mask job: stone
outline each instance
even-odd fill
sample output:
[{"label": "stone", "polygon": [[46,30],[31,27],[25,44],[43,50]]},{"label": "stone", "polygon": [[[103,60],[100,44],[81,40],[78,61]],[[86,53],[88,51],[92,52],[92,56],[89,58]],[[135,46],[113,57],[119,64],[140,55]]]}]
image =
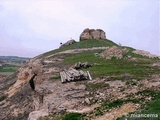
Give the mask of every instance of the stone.
[{"label": "stone", "polygon": [[116,46],[113,46],[103,52],[101,55],[101,57],[102,57],[106,59],[112,59],[112,57],[115,57],[117,59],[122,59],[123,57],[123,52],[127,50],[124,50]]},{"label": "stone", "polygon": [[28,120],[36,120],[41,117],[48,116],[48,111],[47,111],[43,109],[42,109],[38,111],[34,111],[29,114]]},{"label": "stone", "polygon": [[159,56],[152,54],[149,52],[142,50],[136,50],[132,51],[132,53],[144,56],[151,58],[159,58],[160,60],[160,56]]},{"label": "stone", "polygon": [[10,97],[16,93],[16,92],[20,90],[23,85],[29,81],[33,74],[31,74],[32,70],[33,69],[29,69],[28,67],[26,68],[21,68],[17,71],[20,73],[17,74],[17,78],[18,78],[16,82],[9,88],[7,92],[8,96],[9,97]]},{"label": "stone", "polygon": [[92,39],[97,39],[95,40],[102,39],[106,39],[106,36],[104,31],[100,29],[95,29],[97,30],[93,29],[86,28],[81,34],[80,37],[80,41]]},{"label": "stone", "polygon": [[76,43],[76,41],[72,39],[68,41],[60,46],[60,48],[62,48],[66,46],[72,45],[72,44]]},{"label": "stone", "polygon": [[87,62],[80,63],[82,62],[79,62],[75,64],[74,67],[76,70],[79,69],[84,68],[88,68],[93,66],[89,63]]},{"label": "stone", "polygon": [[88,104],[91,104],[90,100],[88,99],[90,98],[85,98],[85,102]]}]

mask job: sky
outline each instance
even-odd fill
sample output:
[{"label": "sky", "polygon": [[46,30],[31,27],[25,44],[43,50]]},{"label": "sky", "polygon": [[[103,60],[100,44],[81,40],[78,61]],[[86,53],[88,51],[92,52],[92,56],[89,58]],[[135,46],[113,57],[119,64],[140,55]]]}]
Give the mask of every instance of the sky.
[{"label": "sky", "polygon": [[142,50],[145,50],[157,55],[160,55],[160,0],[0,0],[0,55],[10,56],[10,55],[14,56],[33,57],[48,51],[59,48],[61,42],[63,43],[67,41],[71,38],[79,42],[79,37],[82,32],[85,28],[96,29],[103,29],[106,33],[106,38],[111,40],[116,43]]}]

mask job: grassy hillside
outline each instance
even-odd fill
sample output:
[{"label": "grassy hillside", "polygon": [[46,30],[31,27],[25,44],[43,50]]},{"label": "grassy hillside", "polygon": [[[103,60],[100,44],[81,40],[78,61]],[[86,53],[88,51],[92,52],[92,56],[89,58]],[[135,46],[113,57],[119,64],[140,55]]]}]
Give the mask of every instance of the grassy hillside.
[{"label": "grassy hillside", "polygon": [[157,60],[148,59],[146,60],[133,61],[125,59],[118,60],[113,58],[114,59],[108,60],[106,60],[102,58],[98,57],[93,54],[97,53],[101,53],[101,51],[94,51],[90,52],[86,52],[77,54],[76,56],[71,54],[66,55],[65,58],[64,64],[70,64],[72,65],[79,61],[81,62],[85,62],[87,61],[92,64],[94,66],[85,70],[89,70],[91,72],[92,76],[96,77],[109,76],[111,77],[112,75],[112,79],[125,79],[123,75],[124,74],[128,74],[127,78],[126,79],[132,78],[133,79],[140,79],[151,76],[153,74],[158,74],[158,71],[160,71],[160,68],[158,67],[152,67],[147,64],[151,64]]},{"label": "grassy hillside", "polygon": [[88,40],[84,41],[81,41],[73,44],[69,46],[68,46],[58,49],[47,52],[37,57],[40,58],[41,58],[55,53],[60,52],[67,50],[75,49],[88,48],[97,47],[101,47],[106,46],[104,47],[111,46],[115,46],[113,45],[117,46],[118,46],[118,45],[110,40]]},{"label": "grassy hillside", "polygon": [[[122,87],[120,91],[122,92],[130,86],[141,86],[141,84],[137,81],[148,79],[153,79],[152,77],[155,75],[159,74],[160,68],[160,67],[156,66],[152,66],[153,63],[160,62],[159,59],[152,59],[145,56],[140,55],[132,53],[132,51],[136,49],[134,49],[130,47],[120,46],[113,42],[109,40],[90,40],[86,41],[82,41],[63,48],[58,49],[42,54],[39,58],[48,56],[53,54],[59,52],[72,49],[85,48],[99,47],[106,46],[117,46],[121,48],[127,48],[128,50],[127,52],[123,53],[123,58],[121,59],[117,59],[113,57],[113,58],[109,60],[105,60],[105,59],[98,56],[105,50],[97,50],[84,52],[80,53],[72,54],[64,54],[62,55],[64,59],[63,63],[61,63],[61,66],[73,66],[75,63],[80,62],[86,62],[86,61],[93,65],[92,67],[83,69],[85,71],[90,71],[91,75],[93,79],[97,78],[104,79],[108,81],[120,80],[121,81],[125,82],[126,87]],[[97,116],[105,114],[109,109],[115,108],[120,106],[123,104],[131,102],[136,104],[138,103],[142,104],[142,106],[139,111],[136,111],[140,114],[146,114],[153,113],[158,114],[159,112],[158,108],[159,104],[159,97],[160,93],[159,91],[149,90],[143,90],[136,93],[138,95],[142,95],[142,98],[137,98],[133,96],[128,96],[128,98],[124,99],[117,99],[113,101],[104,101],[102,102],[102,106],[96,109],[90,113],[88,114],[80,115],[82,114],[73,113],[69,113],[64,115],[61,119],[63,120],[67,120],[72,118],[76,120],[83,119],[82,115],[83,116],[86,116],[90,114],[92,116],[96,115]],[[109,88],[108,84],[102,83],[100,81],[100,83],[93,84],[95,83],[90,83],[86,84],[87,90],[91,92],[95,92],[104,88],[104,89]],[[152,97],[152,101],[142,103],[147,97]],[[120,119],[125,119],[125,117],[121,117],[123,118],[117,118]],[[58,55],[55,57],[59,57]]]}]

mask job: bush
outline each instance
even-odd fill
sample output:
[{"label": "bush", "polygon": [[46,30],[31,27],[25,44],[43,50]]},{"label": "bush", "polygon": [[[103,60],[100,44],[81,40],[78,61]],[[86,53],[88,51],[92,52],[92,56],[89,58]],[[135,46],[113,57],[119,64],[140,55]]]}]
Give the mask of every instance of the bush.
[{"label": "bush", "polygon": [[7,97],[8,96],[4,95],[0,97],[0,102],[7,98]]},{"label": "bush", "polygon": [[80,113],[69,113],[65,115],[63,116],[65,117],[61,117],[63,118],[59,120],[84,120],[84,119]]}]

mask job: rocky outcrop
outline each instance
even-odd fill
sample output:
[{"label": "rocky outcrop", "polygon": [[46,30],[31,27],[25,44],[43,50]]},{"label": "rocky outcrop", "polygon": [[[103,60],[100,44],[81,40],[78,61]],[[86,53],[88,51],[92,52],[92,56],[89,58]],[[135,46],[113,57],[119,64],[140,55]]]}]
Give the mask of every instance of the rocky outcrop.
[{"label": "rocky outcrop", "polygon": [[32,79],[33,76],[39,72],[41,68],[37,65],[33,65],[32,63],[32,68],[28,63],[28,67],[22,68],[21,67],[18,71],[17,78],[17,80],[14,85],[10,87],[8,91],[6,93],[8,94],[8,98],[9,97],[13,96],[16,92],[20,90],[22,87],[23,86]]},{"label": "rocky outcrop", "polygon": [[120,48],[116,46],[112,46],[114,47],[111,47],[103,52],[101,55],[101,57],[105,58],[106,59],[112,59],[112,57],[115,57],[117,59],[122,59],[123,57],[123,52],[126,52],[127,51],[126,47],[125,49]]},{"label": "rocky outcrop", "polygon": [[62,48],[66,46],[72,45],[72,44],[76,43],[76,41],[72,39],[68,41],[60,46],[60,48]]},{"label": "rocky outcrop", "polygon": [[134,50],[132,53],[138,54],[144,56],[151,58],[159,58],[160,60],[160,56],[155,56],[157,55],[152,54],[149,52],[142,50]]},{"label": "rocky outcrop", "polygon": [[106,36],[104,31],[100,29],[95,29],[97,30],[93,29],[86,28],[81,34],[80,37],[80,41],[92,39],[106,39]]},{"label": "rocky outcrop", "polygon": [[48,112],[46,110],[42,109],[43,110],[35,111],[31,112],[29,115],[28,120],[37,120],[39,117],[48,116]]},{"label": "rocky outcrop", "polygon": [[22,87],[28,80],[29,82],[30,77],[31,79],[32,74],[31,73],[31,69],[27,68],[21,68],[17,71],[20,73],[17,74],[17,78],[18,78],[16,82],[13,86],[11,86],[7,92],[8,96],[10,97],[16,93],[17,91],[21,89],[21,85]]}]

